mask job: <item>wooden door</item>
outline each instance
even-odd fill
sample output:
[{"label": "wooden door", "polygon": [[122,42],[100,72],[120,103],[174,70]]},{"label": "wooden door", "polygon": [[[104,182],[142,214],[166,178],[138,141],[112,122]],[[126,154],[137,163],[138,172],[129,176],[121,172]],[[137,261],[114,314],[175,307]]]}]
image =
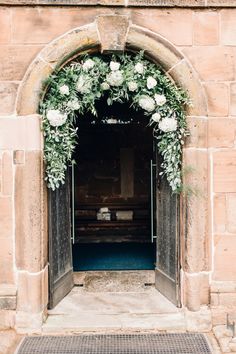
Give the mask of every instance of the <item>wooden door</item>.
[{"label": "wooden door", "polygon": [[[166,297],[177,306],[180,307],[180,268],[179,253],[180,249],[179,244],[179,199],[178,195],[172,193],[172,191],[168,183],[166,178],[160,178],[159,174],[160,168],[157,168],[157,175],[156,182],[157,180],[156,203],[156,215],[157,223],[156,221],[157,249],[157,256],[155,274],[156,272],[156,288]],[[157,165],[161,166],[158,162]]]},{"label": "wooden door", "polygon": [[49,269],[49,308],[53,308],[73,287],[73,273],[72,258],[71,235],[71,222],[70,189],[70,175],[68,169],[64,185],[54,191],[49,191]]}]

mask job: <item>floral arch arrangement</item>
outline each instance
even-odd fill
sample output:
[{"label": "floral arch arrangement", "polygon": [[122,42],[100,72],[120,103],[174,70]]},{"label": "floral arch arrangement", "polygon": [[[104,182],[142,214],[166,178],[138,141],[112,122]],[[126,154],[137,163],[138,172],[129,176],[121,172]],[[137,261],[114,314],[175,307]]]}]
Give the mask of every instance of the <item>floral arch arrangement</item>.
[{"label": "floral arch arrangement", "polygon": [[165,175],[173,192],[179,192],[182,188],[181,170],[182,158],[182,148],[187,132],[186,116],[184,106],[190,102],[186,92],[179,88],[154,64],[143,58],[145,53],[141,52],[135,56],[127,53],[122,55],[104,56],[99,55],[93,56],[85,56],[83,60],[70,63],[59,71],[51,75],[47,81],[48,89],[40,107],[40,112],[43,117],[42,127],[45,139],[44,150],[44,157],[46,164],[46,180],[49,188],[54,190],[64,183],[67,166],[71,162],[73,152],[77,143],[77,134],[76,119],[91,111],[96,117],[96,101],[106,96],[107,104],[111,105],[115,102],[129,102],[135,110],[142,110],[150,119],[149,125],[153,130],[153,134],[156,140],[158,152],[162,157],[161,174]]}]

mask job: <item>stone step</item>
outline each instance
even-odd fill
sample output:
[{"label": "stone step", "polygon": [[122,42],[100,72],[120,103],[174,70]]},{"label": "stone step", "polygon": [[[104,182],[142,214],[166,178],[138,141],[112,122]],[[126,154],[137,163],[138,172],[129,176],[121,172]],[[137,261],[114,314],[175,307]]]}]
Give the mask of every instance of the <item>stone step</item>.
[{"label": "stone step", "polygon": [[82,313],[78,316],[68,315],[65,319],[65,315],[49,316],[46,323],[43,327],[42,332],[47,334],[60,333],[68,334],[86,332],[114,331],[125,330],[138,331],[142,330],[169,331],[186,331],[186,324],[184,312],[179,312],[166,315],[167,314],[137,314],[133,313],[129,314],[116,314],[110,315],[104,314]]},{"label": "stone step", "polygon": [[78,272],[74,272],[74,282],[76,286],[83,287],[86,291],[91,292],[142,292],[148,290],[149,286],[154,286],[155,282],[155,272],[151,270],[152,271],[96,271]]}]

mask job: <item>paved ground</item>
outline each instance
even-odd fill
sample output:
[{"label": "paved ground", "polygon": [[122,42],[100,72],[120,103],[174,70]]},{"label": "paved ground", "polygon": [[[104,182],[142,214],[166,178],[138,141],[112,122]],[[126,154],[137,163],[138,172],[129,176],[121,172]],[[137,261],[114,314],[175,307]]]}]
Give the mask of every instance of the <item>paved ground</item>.
[{"label": "paved ground", "polygon": [[82,274],[76,276],[76,283],[84,286],[76,286],[54,309],[49,311],[49,316],[43,327],[43,333],[57,332],[75,332],[100,330],[107,329],[111,330],[134,329],[172,329],[181,330],[185,330],[185,315],[183,310],[177,308],[156,290],[154,286],[154,272],[142,272],[118,272],[111,272],[104,274],[91,272],[86,274],[84,279]]}]

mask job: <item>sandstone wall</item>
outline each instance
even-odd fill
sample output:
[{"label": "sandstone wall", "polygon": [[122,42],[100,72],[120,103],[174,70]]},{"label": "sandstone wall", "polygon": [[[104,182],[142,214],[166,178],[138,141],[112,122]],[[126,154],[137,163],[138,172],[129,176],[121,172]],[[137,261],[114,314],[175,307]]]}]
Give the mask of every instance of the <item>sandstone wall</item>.
[{"label": "sandstone wall", "polygon": [[[46,230],[45,213],[45,191],[42,180],[42,138],[40,132],[40,119],[37,115],[17,117],[16,106],[17,93],[29,64],[45,46],[59,36],[72,29],[93,22],[99,14],[119,14],[128,15],[132,23],[146,28],[161,35],[180,50],[197,72],[207,99],[207,117],[189,117],[189,125],[192,133],[185,156],[187,162],[197,161],[193,178],[199,191],[194,203],[188,205],[198,205],[199,210],[192,209],[190,213],[201,212],[198,223],[191,225],[191,231],[199,240],[204,237],[204,253],[198,254],[198,243],[187,245],[195,255],[194,260],[184,256],[183,268],[186,272],[186,288],[190,287],[186,292],[191,292],[192,283],[196,282],[195,272],[201,272],[201,281],[198,286],[202,293],[202,303],[208,303],[209,295],[208,276],[212,285],[211,303],[214,310],[215,324],[224,321],[224,312],[219,310],[227,305],[229,309],[236,304],[236,269],[234,265],[236,257],[236,151],[235,147],[236,119],[236,8],[226,8],[233,5],[230,1],[208,0],[208,8],[204,1],[193,2],[192,8],[126,7],[72,6],[0,6],[0,177],[0,268],[0,327],[13,327],[16,306],[19,313],[31,312],[40,313],[46,308],[47,299],[44,279],[47,275],[47,246],[44,236]],[[19,292],[16,303],[17,288],[28,288],[29,294]],[[207,220],[206,235],[200,226]],[[201,188],[207,180],[207,190]],[[23,211],[31,209],[31,213],[26,215]],[[32,298],[26,307],[27,296]],[[0,1],[0,5],[10,2]],[[206,283],[205,288],[201,285]],[[38,256],[39,247],[41,251]]]}]

